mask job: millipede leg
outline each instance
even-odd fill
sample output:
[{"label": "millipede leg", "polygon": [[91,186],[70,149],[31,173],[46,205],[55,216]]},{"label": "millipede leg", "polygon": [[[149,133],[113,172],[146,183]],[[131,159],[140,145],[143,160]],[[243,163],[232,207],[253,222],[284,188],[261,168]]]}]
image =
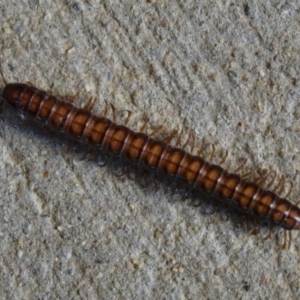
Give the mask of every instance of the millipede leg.
[{"label": "millipede leg", "polygon": [[158,126],[154,131],[153,131],[148,135],[151,137],[153,137],[153,135],[163,128],[163,125]]},{"label": "millipede leg", "polygon": [[290,230],[287,233],[287,230],[284,230],[284,242],[281,246],[282,251],[283,250],[287,250],[290,249],[292,237],[292,234]]},{"label": "millipede leg", "polygon": [[276,171],[273,172],[274,174],[269,183],[266,187],[266,189],[269,189],[272,185],[274,182],[274,180],[276,176]]},{"label": "millipede leg", "polygon": [[121,166],[115,167],[115,171],[113,172],[116,177],[122,178],[124,175],[126,171],[126,167],[128,166],[128,162],[124,162],[122,163],[121,161]]},{"label": "millipede leg", "polygon": [[103,167],[107,165],[109,157],[107,153],[103,153],[98,156],[97,164],[99,167]]},{"label": "millipede leg", "polygon": [[256,225],[254,226],[252,227],[254,228],[250,228],[249,233],[255,235],[259,233],[259,229],[257,225]]},{"label": "millipede leg", "polygon": [[291,244],[292,240],[292,233],[290,230],[288,233],[288,248],[286,249],[290,249]]},{"label": "millipede leg", "polygon": [[225,155],[221,158],[221,162],[219,164],[220,166],[225,162],[228,155],[228,151],[226,149],[225,151]]},{"label": "millipede leg", "polygon": [[89,160],[90,156],[90,154],[91,153],[87,152],[83,155],[81,155],[83,156],[79,158],[79,161],[88,160]]},{"label": "millipede leg", "polygon": [[267,173],[258,180],[254,180],[254,183],[255,181],[257,185],[261,185],[265,182],[269,175],[270,175],[271,171],[268,171]]},{"label": "millipede leg", "polygon": [[210,212],[208,212],[209,215],[213,215],[216,211],[217,207],[217,204],[215,203],[213,203],[213,206]]},{"label": "millipede leg", "polygon": [[91,111],[95,104],[97,99],[96,97],[90,97],[88,101],[84,106],[83,108],[87,110]]},{"label": "millipede leg", "polygon": [[168,136],[163,139],[164,142],[169,144],[174,137],[175,137],[176,133],[176,131],[175,131],[170,135]]},{"label": "millipede leg", "polygon": [[181,128],[180,132],[177,139],[175,146],[178,147],[180,144],[183,130],[183,128]]},{"label": "millipede leg", "polygon": [[128,165],[128,167],[126,171],[127,173],[127,177],[132,180],[137,181],[141,176],[140,177],[141,168],[139,164],[135,164],[131,165]]},{"label": "millipede leg", "polygon": [[215,147],[213,143],[212,145],[212,150],[211,155],[209,161],[212,162],[213,160],[213,159],[215,152]]},{"label": "millipede leg", "polygon": [[292,235],[291,231],[284,230],[284,242],[281,247],[282,250],[286,250],[285,249],[287,250],[290,249],[292,237]]},{"label": "millipede leg", "polygon": [[124,126],[126,126],[128,123],[131,115],[131,111],[127,110],[126,109],[127,113],[128,113],[126,118],[124,122]]},{"label": "millipede leg", "polygon": [[34,86],[32,82],[28,81],[26,81],[26,84],[30,86]]},{"label": "millipede leg", "polygon": [[70,154],[70,153],[74,152],[75,142],[74,140],[70,139],[68,143],[68,145],[67,149],[66,154]]},{"label": "millipede leg", "polygon": [[150,119],[146,118],[143,124],[139,130],[140,132],[144,132],[147,125],[149,121],[149,120]]},{"label": "millipede leg", "polygon": [[237,173],[239,172],[237,171],[240,171],[246,163],[247,161],[246,157],[241,164],[232,172]]},{"label": "millipede leg", "polygon": [[154,191],[157,192],[159,190],[160,186],[160,184],[158,180],[156,178],[154,181]]},{"label": "millipede leg", "polygon": [[201,147],[197,154],[198,156],[202,156],[201,155],[204,149],[204,139],[203,137]]},{"label": "millipede leg", "polygon": [[225,220],[224,216],[226,212],[226,217],[227,215],[227,213],[228,209],[224,207],[220,212],[220,219],[222,222],[226,222],[227,217]]},{"label": "millipede leg", "polygon": [[195,207],[197,207],[201,205],[201,203],[200,199],[193,199],[191,202],[191,204]]},{"label": "millipede leg", "polygon": [[107,117],[108,108],[106,107],[108,107],[108,103],[107,100],[103,100],[105,101],[105,108],[103,113],[104,117]]},{"label": "millipede leg", "polygon": [[285,178],[283,174],[280,178],[279,182],[278,183],[275,187],[273,191],[275,193],[277,190],[278,188],[280,192],[278,192],[279,195],[281,191],[282,192],[285,180]]},{"label": "millipede leg", "polygon": [[248,233],[250,229],[249,218],[248,216],[244,216],[246,217],[246,229]]},{"label": "millipede leg", "polygon": [[269,228],[268,233],[264,236],[262,238],[263,240],[267,240],[271,235],[272,231],[272,227],[269,226]]},{"label": "millipede leg", "polygon": [[141,170],[140,171],[139,166],[141,165],[137,164],[135,166],[134,177],[135,175],[134,180],[137,180],[139,178]]},{"label": "millipede leg", "polygon": [[290,182],[290,187],[285,197],[283,198],[288,198],[291,193],[291,192],[293,188],[293,182]]},{"label": "millipede leg", "polygon": [[283,251],[286,247],[286,238],[287,240],[286,230],[284,230],[283,234],[284,232],[284,241],[282,245],[281,244],[281,248]]},{"label": "millipede leg", "polygon": [[189,141],[191,134],[191,133],[190,131],[188,137],[186,141],[182,147],[184,149],[185,149]]},{"label": "millipede leg", "polygon": [[110,104],[112,111],[112,118],[113,122],[116,122],[116,117],[115,108],[110,102]]},{"label": "millipede leg", "polygon": [[185,191],[182,198],[181,199],[182,201],[186,201],[189,197],[190,196],[190,192],[186,191]]},{"label": "millipede leg", "polygon": [[[73,104],[76,99],[78,98],[79,92],[76,92],[74,95],[70,96],[67,98],[66,99],[67,102],[71,104]],[[51,91],[49,91],[47,92],[51,94]]]},{"label": "millipede leg", "polygon": [[192,155],[194,151],[194,149],[195,137],[193,133],[191,133],[191,151],[190,149],[191,153]]},{"label": "millipede leg", "polygon": [[229,205],[226,209],[226,219],[225,217],[224,222],[228,222],[230,213],[230,209]]},{"label": "millipede leg", "polygon": [[193,189],[193,185],[189,184],[190,185],[186,186],[182,197],[182,201],[186,201],[189,197],[191,197]]},{"label": "millipede leg", "polygon": [[254,174],[252,173],[260,167],[255,167],[253,168],[248,172],[241,175],[242,178],[245,178],[252,174]]}]

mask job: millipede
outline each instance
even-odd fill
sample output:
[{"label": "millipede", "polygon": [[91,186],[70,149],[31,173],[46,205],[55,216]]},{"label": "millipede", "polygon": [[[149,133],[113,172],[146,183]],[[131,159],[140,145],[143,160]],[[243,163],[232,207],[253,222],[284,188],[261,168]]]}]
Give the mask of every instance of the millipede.
[{"label": "millipede", "polygon": [[300,208],[283,197],[278,196],[275,191],[262,188],[259,184],[246,179],[241,175],[228,172],[219,165],[210,163],[202,157],[189,153],[183,149],[170,145],[168,141],[155,139],[142,132],[136,132],[123,125],[119,125],[104,116],[100,117],[92,114],[90,109],[78,108],[71,103],[63,101],[51,94],[26,83],[9,83],[3,78],[5,85],[1,92],[1,107],[4,103],[14,108],[23,115],[29,115],[39,124],[64,134],[73,140],[93,146],[114,156],[121,157],[133,165],[143,164],[155,174],[163,172],[164,176],[175,180],[179,179],[183,181],[187,190],[191,191],[196,188],[203,191],[209,195],[216,196],[222,203],[233,203],[235,208],[245,214],[251,214],[283,228],[285,240],[284,247],[286,242],[286,229],[291,240],[291,229],[300,229]]}]

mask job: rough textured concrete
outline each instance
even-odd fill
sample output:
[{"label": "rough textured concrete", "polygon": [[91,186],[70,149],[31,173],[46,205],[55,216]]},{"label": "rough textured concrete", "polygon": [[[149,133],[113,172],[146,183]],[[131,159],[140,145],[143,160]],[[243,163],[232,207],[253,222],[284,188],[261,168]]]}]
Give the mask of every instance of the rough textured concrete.
[{"label": "rough textured concrete", "polygon": [[[278,171],[295,184],[290,199],[300,199],[300,159],[299,146],[300,124],[299,84],[300,74],[300,22],[298,1],[257,1],[253,3],[242,1],[71,1],[29,0],[0,3],[0,22],[1,69],[9,82],[31,82],[43,89],[65,96],[80,92],[76,104],[84,104],[91,95],[99,97],[93,111],[102,113],[105,99],[114,105],[120,122],[126,118],[125,109],[133,112],[128,125],[137,130],[148,116],[148,133],[162,124],[158,138],[183,128],[182,141],[187,138],[189,132],[194,132],[199,147],[202,138],[216,146],[216,163],[224,148],[230,151],[225,166],[233,170],[243,158],[247,158],[247,169],[255,166]],[[300,299],[299,234],[295,232],[291,249],[283,252],[280,247],[283,241],[282,232],[276,232],[266,241],[259,235],[252,235],[232,220],[224,222],[220,213],[209,216],[161,189],[154,193],[154,187],[144,188],[132,180],[121,180],[105,168],[67,152],[67,142],[61,145],[59,136],[52,138],[44,131],[35,130],[25,124],[23,130],[1,123],[0,132],[0,299]]]}]

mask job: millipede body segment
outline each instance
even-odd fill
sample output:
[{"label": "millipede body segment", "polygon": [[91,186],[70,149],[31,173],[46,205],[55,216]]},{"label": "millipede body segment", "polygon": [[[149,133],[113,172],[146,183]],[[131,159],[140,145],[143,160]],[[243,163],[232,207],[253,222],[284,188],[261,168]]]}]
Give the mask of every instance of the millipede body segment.
[{"label": "millipede body segment", "polygon": [[142,162],[147,166],[155,170],[162,170],[166,174],[176,179],[180,178],[191,188],[198,187],[209,193],[217,196],[223,201],[232,201],[239,209],[271,220],[287,230],[300,229],[300,208],[271,191],[262,189],[258,184],[244,180],[240,175],[230,173],[217,165],[211,164],[202,158],[188,153],[182,149],[176,148],[162,141],[156,140],[143,133],[133,131],[127,127],[115,123],[104,117],[97,117],[87,110],[78,108],[69,103],[65,103],[54,96],[27,84],[17,83],[9,83],[3,88],[1,96],[8,104],[25,113],[30,115],[37,121],[58,131],[66,134],[73,139],[98,147],[115,155],[123,156],[133,163],[138,164]]}]

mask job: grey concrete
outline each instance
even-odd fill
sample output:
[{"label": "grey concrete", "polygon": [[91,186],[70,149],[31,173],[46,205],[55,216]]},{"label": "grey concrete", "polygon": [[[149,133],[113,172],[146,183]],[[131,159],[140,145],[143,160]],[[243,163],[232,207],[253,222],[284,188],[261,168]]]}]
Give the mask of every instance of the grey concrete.
[{"label": "grey concrete", "polygon": [[[295,184],[290,199],[300,199],[300,155],[299,146],[300,124],[299,82],[300,76],[300,5],[298,1],[248,1],[248,8],[245,1],[73,1],[1,1],[0,8],[0,25],[1,69],[9,82],[30,82],[41,88],[63,96],[80,93],[74,103],[83,105],[91,95],[99,97],[93,110],[100,114],[106,100],[115,105],[119,122],[126,118],[125,110],[132,111],[129,126],[137,130],[148,116],[148,133],[163,124],[156,136],[162,137],[182,128],[182,141],[192,132],[199,148],[202,138],[216,146],[216,163],[224,148],[230,151],[225,166],[232,171],[243,158],[247,159],[246,170],[257,166],[278,172],[277,181],[281,173]],[[0,299],[300,299],[299,234],[295,232],[291,248],[287,251],[280,250],[283,239],[282,231],[277,231],[266,241],[259,235],[252,235],[232,221],[224,222],[220,213],[209,216],[192,207],[188,201],[183,203],[162,189],[155,193],[153,187],[145,188],[131,180],[121,180],[105,168],[99,168],[96,163],[67,152],[67,143],[62,145],[58,137],[52,138],[43,131],[26,128],[26,121],[22,130],[0,123]]]}]

